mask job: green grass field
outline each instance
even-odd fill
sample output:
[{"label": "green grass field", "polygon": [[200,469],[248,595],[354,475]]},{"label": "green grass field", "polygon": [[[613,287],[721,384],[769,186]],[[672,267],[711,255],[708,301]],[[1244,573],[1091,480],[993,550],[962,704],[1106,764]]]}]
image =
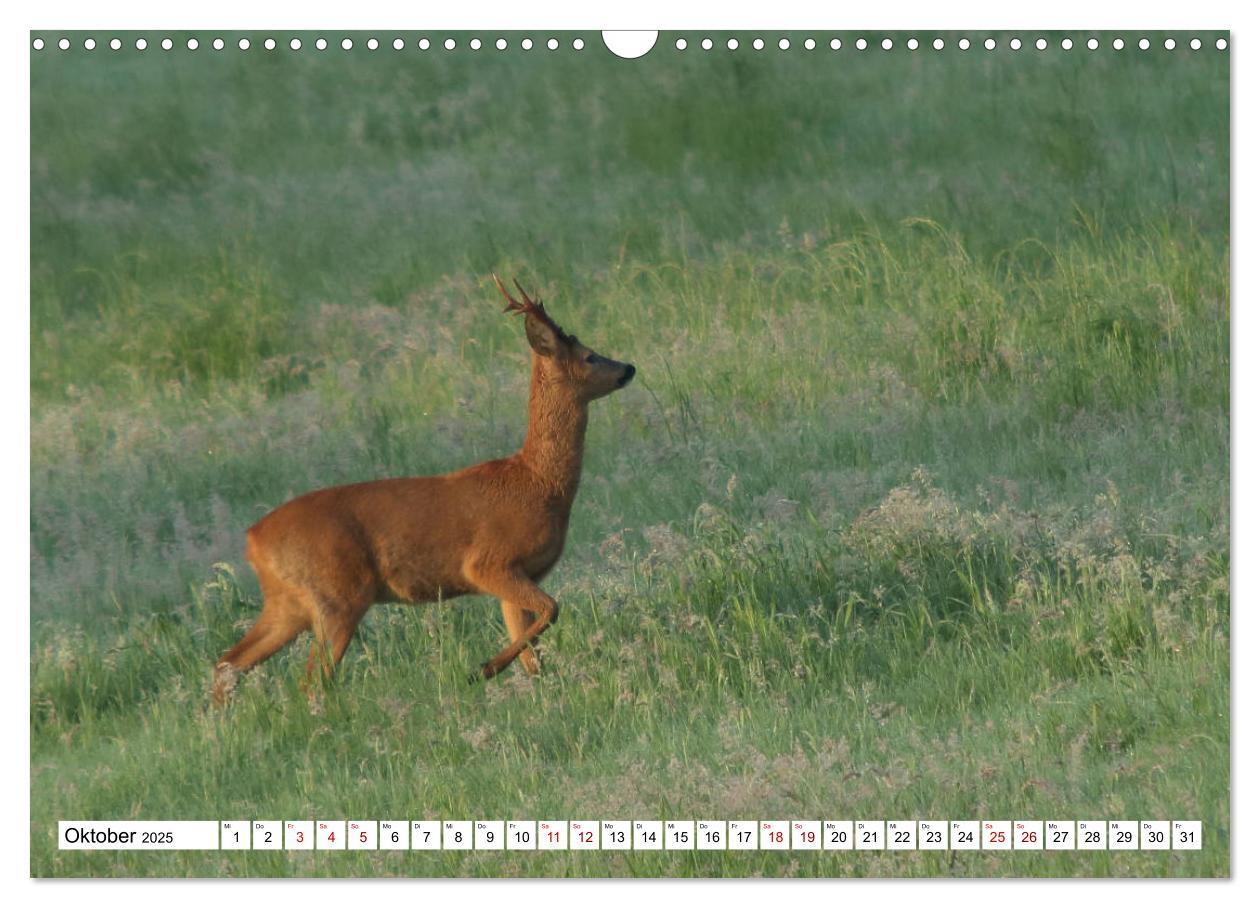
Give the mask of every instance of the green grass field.
[{"label": "green grass field", "polygon": [[[794,49],[677,51],[669,34],[640,62],[614,59],[590,33],[584,51],[448,51],[338,50],[262,50],[212,52],[203,33],[200,50],[106,51],[32,52],[31,549],[31,872],[37,876],[262,875],[1224,876],[1229,874],[1229,57],[1214,50],[1086,51],[983,50],[909,51]],[[304,640],[247,677],[225,714],[207,708],[211,665],[257,614],[260,593],[242,554],[244,528],[294,494],[342,482],[449,470],[512,451],[523,437],[528,353],[519,322],[502,315],[491,271],[537,286],[558,321],[596,349],[639,366],[635,384],[595,406],[566,556],[546,583],[562,614],[544,640],[545,674],[467,686],[466,674],[506,642],[495,601],[374,608],[334,682],[311,702],[300,692]],[[1202,819],[1202,852],[932,853],[75,853],[56,850],[57,819],[692,819],[905,818]]]}]

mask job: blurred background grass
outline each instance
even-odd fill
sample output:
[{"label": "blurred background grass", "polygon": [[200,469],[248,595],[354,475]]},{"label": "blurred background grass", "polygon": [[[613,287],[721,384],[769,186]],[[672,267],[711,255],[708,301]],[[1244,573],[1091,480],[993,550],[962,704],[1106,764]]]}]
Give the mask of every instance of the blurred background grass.
[{"label": "blurred background grass", "polygon": [[[1198,855],[1073,855],[945,867],[929,855],[843,868],[773,856],[659,866],[597,856],[530,865],[540,873],[1228,873],[1228,55],[1216,51],[1104,49],[1052,50],[957,48],[880,50],[826,49],[764,50],[674,50],[670,33],[644,61],[618,61],[589,33],[584,51],[515,50],[447,50],[337,49],[263,49],[261,32],[248,52],[183,47],[135,49],[32,53],[32,862],[36,873],[209,873],[219,857],[59,855],[48,830],[55,817],[405,814],[669,810],[833,814],[838,803],[873,815],[1086,814],[1202,817],[1216,846]],[[512,450],[523,435],[527,351],[517,325],[497,314],[491,270],[539,288],[559,321],[596,349],[640,366],[635,386],[596,405],[568,553],[547,584],[569,608],[548,640],[548,678],[468,690],[453,683],[499,644],[497,609],[472,599],[453,609],[376,609],[319,711],[291,691],[300,653],[256,672],[226,719],[201,712],[208,667],[257,610],[257,589],[240,555],[243,528],[291,495],[336,482],[448,470]],[[418,870],[359,856],[320,867],[245,855],[232,872],[497,873],[503,865],[460,855]],[[928,783],[894,771],[933,764]]]}]

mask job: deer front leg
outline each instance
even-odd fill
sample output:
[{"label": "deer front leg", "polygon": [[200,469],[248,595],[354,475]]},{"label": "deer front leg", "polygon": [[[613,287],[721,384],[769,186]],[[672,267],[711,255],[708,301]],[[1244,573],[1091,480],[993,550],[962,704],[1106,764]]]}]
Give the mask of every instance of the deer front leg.
[{"label": "deer front leg", "polygon": [[515,637],[509,645],[484,664],[469,681],[492,678],[503,670],[536,640],[539,635],[555,621],[558,611],[556,602],[520,571],[510,568],[495,568],[473,563],[465,566],[464,573],[470,584],[480,592],[500,598],[503,602],[505,619],[510,607],[524,624],[524,612],[532,613],[534,620],[519,633],[509,624],[509,631]]},{"label": "deer front leg", "polygon": [[[501,606],[505,625],[507,630],[509,643],[514,643],[518,640],[526,638],[528,626],[527,613],[524,609],[517,606],[508,600],[502,599]],[[539,659],[532,646],[527,646],[521,652],[519,656],[520,663],[528,674],[535,675],[539,673],[540,667]]]}]

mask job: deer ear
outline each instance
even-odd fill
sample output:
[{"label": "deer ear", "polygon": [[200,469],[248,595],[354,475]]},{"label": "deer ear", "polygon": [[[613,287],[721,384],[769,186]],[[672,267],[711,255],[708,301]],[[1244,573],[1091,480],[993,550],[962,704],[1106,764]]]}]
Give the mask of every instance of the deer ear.
[{"label": "deer ear", "polygon": [[555,356],[559,349],[561,341],[554,330],[542,320],[532,315],[527,315],[525,322],[526,337],[531,347],[538,355],[548,357]]}]

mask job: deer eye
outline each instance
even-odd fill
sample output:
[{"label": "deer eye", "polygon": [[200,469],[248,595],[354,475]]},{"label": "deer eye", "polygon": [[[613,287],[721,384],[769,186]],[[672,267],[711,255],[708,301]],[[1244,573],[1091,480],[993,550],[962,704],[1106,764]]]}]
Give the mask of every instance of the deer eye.
[{"label": "deer eye", "polygon": [[596,358],[595,354],[590,354],[585,358],[585,362],[589,364],[593,364],[596,362]]}]

